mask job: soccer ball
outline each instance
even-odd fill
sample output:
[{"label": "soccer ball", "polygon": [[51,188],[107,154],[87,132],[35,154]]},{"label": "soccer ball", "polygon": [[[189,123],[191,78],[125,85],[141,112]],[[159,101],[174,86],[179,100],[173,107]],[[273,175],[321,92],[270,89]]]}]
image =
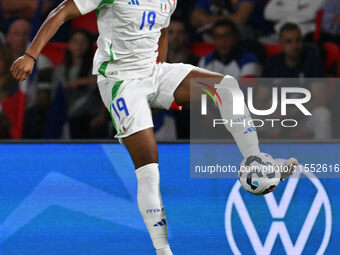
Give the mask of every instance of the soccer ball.
[{"label": "soccer ball", "polygon": [[265,153],[258,153],[260,154],[253,155],[246,158],[241,162],[240,168],[238,174],[238,178],[243,188],[247,191],[253,194],[260,195],[264,195],[269,193],[273,191],[277,187],[280,182],[281,178],[281,174],[279,166],[275,160],[269,155]]}]

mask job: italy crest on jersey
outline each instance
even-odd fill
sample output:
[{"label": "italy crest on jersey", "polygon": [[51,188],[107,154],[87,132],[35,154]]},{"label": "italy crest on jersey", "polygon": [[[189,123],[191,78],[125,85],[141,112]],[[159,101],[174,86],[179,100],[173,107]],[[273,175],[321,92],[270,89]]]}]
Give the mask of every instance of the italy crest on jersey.
[{"label": "italy crest on jersey", "polygon": [[161,11],[164,12],[168,12],[170,8],[169,3],[168,5],[168,0],[160,0],[161,4]]}]

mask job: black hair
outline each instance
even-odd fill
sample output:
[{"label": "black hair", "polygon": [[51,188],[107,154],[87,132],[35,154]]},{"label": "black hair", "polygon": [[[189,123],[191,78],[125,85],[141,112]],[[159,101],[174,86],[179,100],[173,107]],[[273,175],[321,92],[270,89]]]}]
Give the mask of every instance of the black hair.
[{"label": "black hair", "polygon": [[[83,29],[77,29],[73,30],[69,38],[69,42],[75,34],[79,33],[83,34],[86,38],[88,42],[88,48],[84,54],[82,58],[82,61],[78,76],[78,78],[87,77],[89,74],[92,65],[93,59],[93,53],[94,53],[93,49],[93,45],[94,41],[92,35],[87,31]],[[65,54],[65,62],[64,60],[65,68],[65,77],[67,81],[68,79],[70,70],[73,64],[73,60],[71,52],[68,49]]]},{"label": "black hair", "polygon": [[239,40],[240,38],[239,30],[238,30],[237,26],[234,22],[229,19],[223,19],[215,22],[212,29],[214,30],[219,27],[226,27],[230,28],[230,29],[235,37]]},{"label": "black hair", "polygon": [[279,32],[279,37],[282,38],[283,33],[287,31],[299,31],[301,34],[301,30],[300,28],[297,24],[289,22],[290,23],[285,23],[281,28]]},{"label": "black hair", "polygon": [[189,33],[189,28],[185,22],[183,21],[184,20],[177,17],[175,17],[171,19],[171,23],[173,22],[177,22],[182,24],[184,28],[186,33]]}]

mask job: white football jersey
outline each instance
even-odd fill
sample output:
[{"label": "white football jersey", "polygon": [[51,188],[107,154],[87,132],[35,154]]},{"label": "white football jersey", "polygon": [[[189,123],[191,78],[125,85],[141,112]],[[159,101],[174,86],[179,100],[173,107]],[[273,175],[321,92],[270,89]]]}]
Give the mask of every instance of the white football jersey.
[{"label": "white football jersey", "polygon": [[81,13],[83,15],[94,10],[97,10],[97,20],[99,32],[99,37],[97,42],[98,48],[94,58],[93,69],[93,73],[98,76],[98,80],[100,81],[106,78],[111,78],[117,80],[125,80],[146,77],[151,75],[158,56],[158,42],[161,34],[161,30],[169,25],[171,15],[176,8],[177,0],[73,0]]}]

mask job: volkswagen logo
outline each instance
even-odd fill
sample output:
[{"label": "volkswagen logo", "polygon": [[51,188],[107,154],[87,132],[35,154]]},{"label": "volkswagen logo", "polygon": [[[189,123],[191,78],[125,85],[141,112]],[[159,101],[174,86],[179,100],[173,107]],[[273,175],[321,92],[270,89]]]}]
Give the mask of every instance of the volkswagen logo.
[{"label": "volkswagen logo", "polygon": [[[319,180],[312,173],[304,171],[302,173],[299,171],[294,174],[293,178],[289,179],[279,202],[272,193],[262,197],[256,197],[256,199],[264,199],[269,212],[268,217],[270,227],[268,232],[264,234],[263,230],[256,229],[255,225],[256,219],[252,218],[242,197],[240,192],[241,186],[238,180],[233,187],[228,198],[225,213],[225,225],[226,235],[232,252],[236,255],[241,255],[240,247],[242,245],[240,241],[245,242],[246,238],[238,238],[240,227],[246,234],[255,254],[262,255],[270,255],[275,245],[281,245],[277,240],[279,237],[286,254],[293,255],[300,255],[309,244],[318,245],[315,250],[317,255],[324,254],[331,236],[332,220],[331,205],[327,193]],[[288,222],[294,220],[290,217],[285,218],[287,212],[289,208],[294,203],[303,203],[303,206],[298,205],[301,210],[294,212],[294,214],[303,213],[306,215],[302,227],[298,224],[299,228],[297,238],[293,241],[286,225]],[[301,174],[305,175],[315,188],[316,192],[304,192],[303,202],[298,199],[293,199],[300,180]],[[314,225],[316,225],[317,219],[320,214],[324,214],[324,220],[321,225],[321,231],[318,223],[318,235],[311,235]],[[242,224],[235,225],[234,221],[237,213]],[[305,206],[306,201],[312,201],[311,204]],[[307,243],[310,238],[314,238],[312,242]]]}]

